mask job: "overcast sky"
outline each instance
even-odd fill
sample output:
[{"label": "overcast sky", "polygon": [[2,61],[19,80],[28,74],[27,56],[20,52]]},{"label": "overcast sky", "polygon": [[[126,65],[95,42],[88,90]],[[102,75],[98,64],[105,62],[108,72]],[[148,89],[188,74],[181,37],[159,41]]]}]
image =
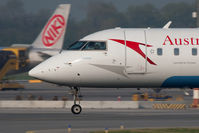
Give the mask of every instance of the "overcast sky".
[{"label": "overcast sky", "polygon": [[[196,1],[194,0],[22,0],[24,3],[25,9],[29,12],[36,12],[41,9],[49,9],[54,10],[59,4],[68,3],[72,4],[71,13],[71,17],[79,19],[85,16],[88,6],[87,6],[90,1],[99,1],[108,2],[106,3],[112,2],[118,9],[122,11],[126,9],[129,5],[139,5],[147,3],[150,3],[156,6],[157,7],[161,7],[168,3],[175,2],[180,2],[193,3]],[[0,4],[4,4],[4,3],[9,0],[0,0]]]}]

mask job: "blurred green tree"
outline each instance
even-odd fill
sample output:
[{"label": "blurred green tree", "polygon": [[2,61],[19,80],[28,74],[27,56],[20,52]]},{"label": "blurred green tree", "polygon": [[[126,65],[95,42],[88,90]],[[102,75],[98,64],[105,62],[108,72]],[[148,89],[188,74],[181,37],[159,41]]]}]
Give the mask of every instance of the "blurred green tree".
[{"label": "blurred green tree", "polygon": [[[75,20],[76,19],[70,17],[68,24],[65,38],[65,42],[64,42],[66,46],[79,39],[91,33],[101,30],[118,27],[127,28],[134,28],[161,27],[170,20],[173,21],[172,27],[178,28],[183,27],[195,27],[195,21],[191,15],[195,9],[195,5],[184,3],[171,3],[166,5],[162,8],[156,7],[150,4],[140,5],[130,5],[125,11],[121,12],[115,7],[113,3],[107,2],[101,2],[91,1],[85,10],[87,10],[87,14],[86,17],[79,21]],[[0,46],[8,46],[15,43],[30,44],[32,43],[39,33],[52,13],[53,10],[43,9],[35,13],[27,13],[24,8],[23,2],[20,0],[8,0],[5,4],[0,6]]]},{"label": "blurred green tree", "polygon": [[195,10],[194,5],[192,5],[185,3],[170,3],[166,5],[161,9],[161,15],[165,18],[165,22],[166,21],[172,20],[173,22],[174,23],[170,26],[175,27],[188,28],[195,27],[195,22],[193,18],[192,17],[192,12]]},{"label": "blurred green tree", "polygon": [[129,6],[129,8],[127,10],[126,14],[128,27],[140,28],[155,27],[161,27],[165,22],[164,23],[164,18],[161,15],[158,9],[152,5],[150,4],[144,4],[146,5],[132,6],[134,5]]}]

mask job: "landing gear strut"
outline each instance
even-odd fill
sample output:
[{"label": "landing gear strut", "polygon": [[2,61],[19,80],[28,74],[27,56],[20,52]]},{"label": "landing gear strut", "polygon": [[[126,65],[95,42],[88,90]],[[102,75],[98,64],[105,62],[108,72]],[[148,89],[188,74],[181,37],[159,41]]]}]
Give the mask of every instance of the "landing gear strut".
[{"label": "landing gear strut", "polygon": [[[74,104],[71,108],[72,113],[75,114],[80,114],[82,110],[81,105],[80,107],[80,103],[79,92],[80,88],[76,87],[72,87],[73,91],[74,89],[73,96],[74,100]],[[77,102],[78,100],[78,104]]]}]

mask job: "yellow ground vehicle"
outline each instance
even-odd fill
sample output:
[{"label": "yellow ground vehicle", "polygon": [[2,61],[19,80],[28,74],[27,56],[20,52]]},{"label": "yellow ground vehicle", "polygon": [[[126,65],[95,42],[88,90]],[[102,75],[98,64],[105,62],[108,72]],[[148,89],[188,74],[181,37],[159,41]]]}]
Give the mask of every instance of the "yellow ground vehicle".
[{"label": "yellow ground vehicle", "polygon": [[3,51],[8,51],[13,52],[16,56],[17,61],[15,62],[17,63],[16,66],[16,70],[19,70],[20,67],[24,67],[27,63],[27,53],[26,55],[27,48],[21,47],[12,47],[14,48],[10,47],[8,48],[4,48]]},{"label": "yellow ground vehicle", "polygon": [[17,83],[13,82],[6,81],[2,80],[3,78],[6,74],[7,73],[13,70],[19,70],[21,68],[26,66],[27,64],[26,48],[15,48],[9,47],[11,48],[7,48],[0,50],[0,82],[0,90],[5,89],[13,89],[24,88],[23,86]]}]

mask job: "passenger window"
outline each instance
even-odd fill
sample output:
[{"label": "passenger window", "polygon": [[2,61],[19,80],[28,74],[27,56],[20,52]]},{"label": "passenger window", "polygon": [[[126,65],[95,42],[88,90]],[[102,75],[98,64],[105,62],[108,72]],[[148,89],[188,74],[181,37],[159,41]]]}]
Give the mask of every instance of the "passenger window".
[{"label": "passenger window", "polygon": [[157,51],[157,55],[161,56],[163,53],[162,48],[158,48]]},{"label": "passenger window", "polygon": [[106,43],[104,42],[95,42],[91,41],[90,43],[89,41],[83,49],[84,50],[106,50]]},{"label": "passenger window", "polygon": [[174,48],[174,55],[178,56],[179,54],[179,48]]},{"label": "passenger window", "polygon": [[197,48],[192,48],[192,55],[196,56],[197,54]]}]

